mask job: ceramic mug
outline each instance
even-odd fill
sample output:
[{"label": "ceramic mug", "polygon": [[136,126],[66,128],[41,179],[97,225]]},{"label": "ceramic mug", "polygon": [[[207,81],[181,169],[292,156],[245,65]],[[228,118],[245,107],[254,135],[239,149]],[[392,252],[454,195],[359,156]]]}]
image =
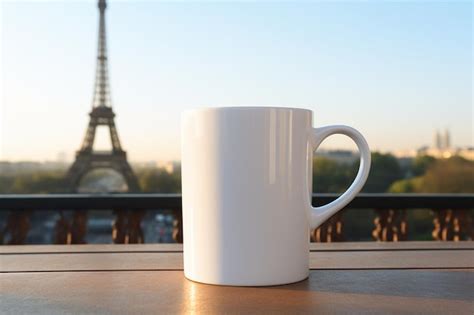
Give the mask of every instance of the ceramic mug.
[{"label": "ceramic mug", "polygon": [[[371,161],[369,147],[363,136],[356,129],[341,125],[313,128],[312,111],[306,109],[269,107],[224,107],[200,109],[184,112],[182,116],[182,181],[184,252],[184,271],[187,278],[198,282],[223,285],[256,286],[285,284],[303,280],[309,276],[309,233],[349,203],[363,187],[368,175]],[[341,196],[329,204],[319,207],[311,207],[313,153],[325,138],[334,134],[342,134],[351,138],[356,144],[360,152],[360,167],[354,182]]]}]

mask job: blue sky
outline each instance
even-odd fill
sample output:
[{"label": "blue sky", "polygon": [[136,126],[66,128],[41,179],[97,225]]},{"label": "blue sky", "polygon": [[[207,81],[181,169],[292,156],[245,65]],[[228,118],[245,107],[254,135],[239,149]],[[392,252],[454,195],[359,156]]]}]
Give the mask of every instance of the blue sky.
[{"label": "blue sky", "polygon": [[[472,62],[472,2],[382,2],[378,1],[358,2],[208,2],[110,1],[107,11],[107,28],[112,97],[120,138],[132,161],[164,160],[179,159],[180,112],[185,109],[207,106],[263,105],[305,107],[315,110],[315,126],[331,124],[349,124],[364,133],[372,148],[383,151],[412,149],[431,144],[435,128],[449,128],[455,145],[462,146],[473,145]],[[97,43],[98,11],[95,1],[3,1],[1,5],[1,41],[0,160],[54,160],[61,151],[71,159],[79,147],[85,132],[92,100]],[[327,148],[356,148],[349,140],[337,136],[323,144]]]}]

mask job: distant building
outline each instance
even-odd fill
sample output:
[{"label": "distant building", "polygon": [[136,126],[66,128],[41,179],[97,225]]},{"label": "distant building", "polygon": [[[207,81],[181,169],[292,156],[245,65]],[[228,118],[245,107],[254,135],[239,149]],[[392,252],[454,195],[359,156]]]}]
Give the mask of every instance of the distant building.
[{"label": "distant building", "polygon": [[136,169],[145,168],[156,168],[157,166],[157,162],[153,160],[149,160],[151,161],[147,161],[135,162],[137,161],[131,162],[132,168]]},{"label": "distant building", "polygon": [[159,161],[161,162],[157,162],[157,167],[162,168],[164,168],[168,173],[172,173],[179,170],[181,167],[181,162],[179,161]]},{"label": "distant building", "polygon": [[446,129],[444,134],[443,141],[444,148],[447,149],[451,148],[450,138],[450,134],[448,130]]},{"label": "distant building", "polygon": [[356,153],[352,151],[348,150],[318,150],[317,149],[315,157],[323,157],[328,159],[333,160],[341,164],[351,164],[353,163],[359,159],[359,155]]},{"label": "distant building", "polygon": [[[386,153],[390,153],[399,159],[403,159],[407,158],[409,159],[414,158],[419,154],[419,150],[416,150],[412,149],[414,150],[400,150],[389,152]],[[423,149],[429,148],[427,147],[423,147]]]},{"label": "distant building", "polygon": [[449,158],[455,156],[459,156],[469,160],[474,160],[474,147],[460,148],[456,148],[452,147],[451,142],[451,137],[450,133],[447,128],[442,134],[438,129],[435,133],[434,138],[434,142],[433,147],[423,147],[417,150],[417,155],[427,155],[432,156],[436,158]]},{"label": "distant building", "polygon": [[446,129],[443,134],[438,130],[436,130],[434,138],[434,144],[433,148],[439,150],[447,150],[451,149],[450,133],[448,129]]},{"label": "distant building", "polygon": [[438,130],[435,132],[434,139],[434,148],[435,148],[439,150],[443,149],[442,148],[442,144],[441,135]]},{"label": "distant building", "polygon": [[67,164],[54,161],[37,162],[33,161],[22,161],[14,162],[4,161],[0,161],[0,175],[9,176],[34,172],[39,171],[65,171],[67,168]]},{"label": "distant building", "polygon": [[451,143],[451,137],[450,133],[447,128],[442,134],[438,129],[434,134],[433,141],[433,146],[423,146],[416,150],[404,150],[394,151],[391,153],[399,159],[412,159],[418,156],[423,155],[428,155],[433,157],[442,159],[445,158],[449,158],[455,156],[459,156],[465,159],[474,161],[474,147],[466,147],[462,148],[458,147],[453,147]]}]

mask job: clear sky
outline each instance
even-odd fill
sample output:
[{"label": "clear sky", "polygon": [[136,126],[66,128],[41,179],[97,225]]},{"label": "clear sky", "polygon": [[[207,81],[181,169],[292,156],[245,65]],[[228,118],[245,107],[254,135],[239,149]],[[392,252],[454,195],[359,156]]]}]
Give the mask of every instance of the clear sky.
[{"label": "clear sky", "polygon": [[[453,143],[458,146],[473,145],[472,62],[473,22],[473,2],[381,1],[355,2],[213,2],[109,1],[106,16],[112,98],[120,138],[132,161],[180,159],[179,129],[181,110],[203,106],[263,105],[306,107],[315,110],[315,125],[350,124],[365,134],[372,148],[383,151],[412,149],[431,144],[435,128],[450,128]],[[92,100],[97,43],[98,11],[95,1],[2,1],[1,6],[1,49],[0,160],[54,160],[61,151],[72,159],[84,136]],[[337,135],[325,145],[330,148],[356,148]]]}]

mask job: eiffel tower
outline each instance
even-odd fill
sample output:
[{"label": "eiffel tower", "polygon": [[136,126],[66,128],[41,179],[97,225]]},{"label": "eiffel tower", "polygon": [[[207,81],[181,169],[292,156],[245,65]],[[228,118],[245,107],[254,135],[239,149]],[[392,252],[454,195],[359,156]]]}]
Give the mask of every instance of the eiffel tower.
[{"label": "eiffel tower", "polygon": [[[105,10],[107,6],[105,0],[98,0],[98,6],[100,13],[98,51],[95,83],[92,110],[90,113],[90,121],[81,148],[77,151],[75,161],[70,168],[67,175],[71,191],[77,192],[80,182],[84,175],[94,169],[101,168],[106,168],[115,170],[123,176],[128,186],[128,190],[132,192],[139,192],[139,186],[136,178],[127,160],[126,153],[121,146],[114,120],[115,115],[112,108],[108,75],[107,58],[105,20]],[[105,126],[109,128],[112,147],[111,151],[94,151],[93,147],[96,131],[98,126]]]}]

